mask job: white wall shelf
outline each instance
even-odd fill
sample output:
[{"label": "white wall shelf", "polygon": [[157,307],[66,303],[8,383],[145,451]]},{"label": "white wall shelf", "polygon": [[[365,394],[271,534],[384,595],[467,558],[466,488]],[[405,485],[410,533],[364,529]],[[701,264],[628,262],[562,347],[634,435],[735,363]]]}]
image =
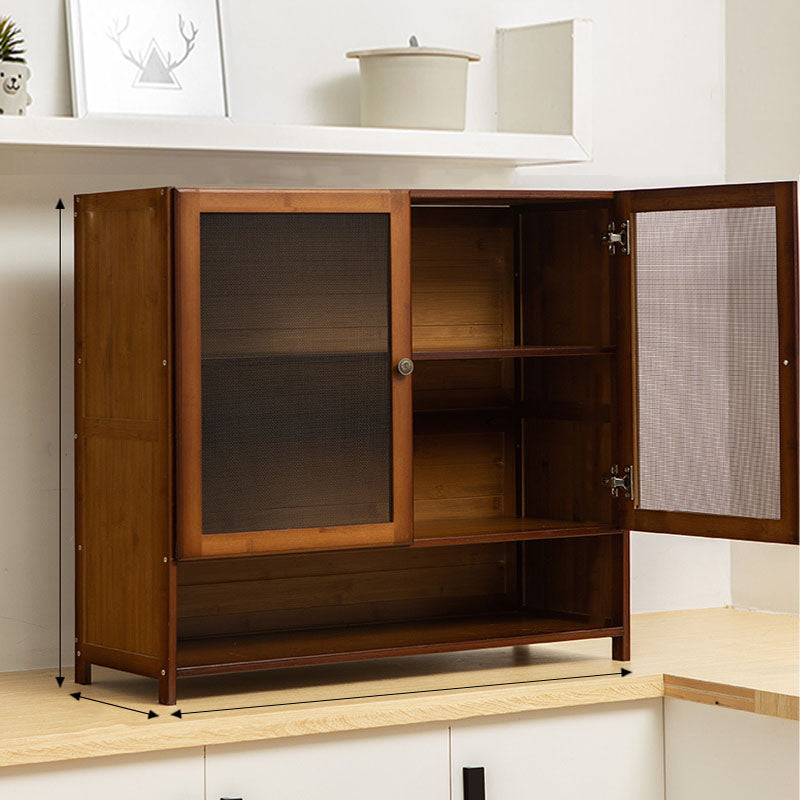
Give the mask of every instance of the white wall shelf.
[{"label": "white wall shelf", "polygon": [[268,155],[399,158],[492,164],[509,168],[532,165],[577,163],[591,161],[591,22],[583,18],[552,23],[497,29],[495,39],[497,50],[496,97],[482,96],[483,124],[498,129],[458,131],[387,129],[311,124],[275,124],[259,121],[206,120],[156,117],[25,117],[0,119],[0,153],[21,149],[84,150],[95,152],[148,152]]},{"label": "white wall shelf", "polygon": [[4,150],[11,148],[33,148],[110,150],[266,154],[395,157],[458,160],[502,164],[511,167],[536,164],[576,163],[589,160],[590,156],[574,136],[566,134],[547,134],[410,130],[302,125],[237,124],[228,120],[206,121],[141,118],[51,118],[21,117],[0,120],[0,146]]}]

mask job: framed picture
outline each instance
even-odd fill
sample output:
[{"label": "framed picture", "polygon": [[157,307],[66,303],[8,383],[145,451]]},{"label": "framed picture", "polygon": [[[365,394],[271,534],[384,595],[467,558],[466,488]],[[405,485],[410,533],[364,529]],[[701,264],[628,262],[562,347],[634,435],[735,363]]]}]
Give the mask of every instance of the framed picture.
[{"label": "framed picture", "polygon": [[68,0],[68,12],[74,113],[77,117],[92,114],[163,115],[199,117],[226,117],[227,111],[220,14],[217,0]]}]

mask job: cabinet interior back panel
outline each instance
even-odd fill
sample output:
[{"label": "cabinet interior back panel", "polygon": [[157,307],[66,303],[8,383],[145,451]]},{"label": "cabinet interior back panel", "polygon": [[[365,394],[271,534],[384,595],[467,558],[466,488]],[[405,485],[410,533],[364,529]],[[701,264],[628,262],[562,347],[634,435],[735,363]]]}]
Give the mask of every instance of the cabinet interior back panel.
[{"label": "cabinet interior back panel", "polygon": [[513,277],[514,229],[513,213],[507,208],[474,208],[423,207],[412,208],[411,225],[413,350],[494,348],[514,345]]},{"label": "cabinet interior back panel", "polygon": [[527,359],[523,365],[523,393],[524,511],[527,516],[586,522],[610,523],[613,517],[612,498],[607,488],[602,485],[600,477],[614,461],[612,386],[613,359],[601,357],[574,359],[565,358]]},{"label": "cabinet interior back panel", "polygon": [[780,519],[779,373],[775,207],[663,211],[635,214],[635,239],[638,359],[639,435],[639,505],[644,509],[714,514],[767,519]]},{"label": "cabinet interior back panel", "polygon": [[[514,365],[509,359],[418,361],[414,374],[413,399],[415,418],[414,455],[414,514],[416,520],[488,518],[515,514],[515,458],[512,426],[507,418],[500,425],[498,420],[510,410],[514,399]],[[423,207],[412,209],[412,309],[414,350],[439,349],[467,350],[514,346],[515,335],[514,292],[514,220],[511,208],[473,208]]]},{"label": "cabinet interior back panel", "polygon": [[521,323],[522,343],[526,345],[614,345],[610,308],[612,269],[607,248],[601,238],[608,228],[610,209],[607,203],[596,203],[585,207],[536,208],[522,211],[520,224],[521,276]]},{"label": "cabinet interior back panel", "polygon": [[181,562],[178,574],[179,635],[184,638],[204,636],[391,622],[449,616],[485,614],[513,610],[517,604],[517,547],[513,544],[488,544],[450,548],[374,550],[357,552],[269,556],[236,561]]},{"label": "cabinet interior back panel", "polygon": [[384,214],[202,213],[201,220],[202,376],[202,481],[204,534],[389,522],[392,518],[391,397],[389,311],[389,218]]}]

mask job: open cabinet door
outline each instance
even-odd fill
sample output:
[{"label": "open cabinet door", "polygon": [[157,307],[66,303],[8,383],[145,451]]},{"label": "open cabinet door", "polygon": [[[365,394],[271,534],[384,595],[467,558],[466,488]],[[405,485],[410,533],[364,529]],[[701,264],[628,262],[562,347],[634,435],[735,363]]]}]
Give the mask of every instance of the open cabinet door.
[{"label": "open cabinet door", "polygon": [[786,543],[798,543],[797,188],[795,182],[626,192],[617,194],[617,224],[628,221],[628,241],[615,246],[620,275],[617,311],[618,323],[620,464],[612,478],[626,529]]}]

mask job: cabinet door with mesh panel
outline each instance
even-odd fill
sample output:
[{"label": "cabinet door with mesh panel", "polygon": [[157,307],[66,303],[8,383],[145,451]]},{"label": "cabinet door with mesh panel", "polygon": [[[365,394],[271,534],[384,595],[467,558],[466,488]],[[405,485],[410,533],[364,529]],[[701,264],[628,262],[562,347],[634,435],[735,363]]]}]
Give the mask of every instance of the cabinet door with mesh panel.
[{"label": "cabinet door with mesh panel", "polygon": [[616,255],[619,272],[619,381],[620,481],[632,475],[631,485],[618,488],[620,511],[626,527],[636,530],[791,543],[798,542],[797,249],[797,186],[792,183],[638,191],[618,195],[618,217],[629,220],[631,253]]},{"label": "cabinet door with mesh panel", "polygon": [[397,192],[181,191],[177,191],[177,323],[178,540],[182,558],[407,544],[411,542],[411,379],[397,370],[399,360],[410,357],[409,216],[407,195]]}]

